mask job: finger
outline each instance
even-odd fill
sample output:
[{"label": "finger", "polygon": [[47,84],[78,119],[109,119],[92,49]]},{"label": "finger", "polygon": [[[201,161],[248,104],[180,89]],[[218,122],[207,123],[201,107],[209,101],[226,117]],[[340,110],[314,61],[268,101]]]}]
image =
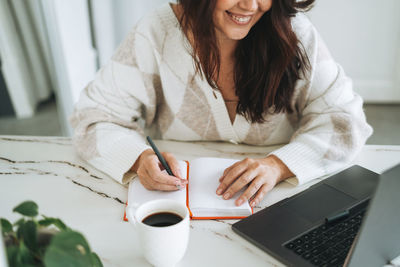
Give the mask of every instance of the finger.
[{"label": "finger", "polygon": [[237,162],[225,169],[222,176],[219,178],[219,182],[223,182],[222,181],[226,175],[231,169],[235,167],[239,164],[240,164],[241,161]]},{"label": "finger", "polygon": [[168,191],[173,191],[180,190],[181,188],[176,186],[168,185],[157,183],[156,183],[153,181],[143,180],[143,181],[141,180],[142,183],[145,188],[149,190],[153,190]]},{"label": "finger", "polygon": [[[152,190],[171,191],[179,190],[185,188],[185,186],[180,184],[179,185],[175,185],[165,184],[159,182],[151,178],[148,173],[147,173],[146,177],[149,179],[142,179],[145,180],[143,184],[143,181],[142,183],[147,189]],[[161,172],[165,174],[165,171],[163,171]]]},{"label": "finger", "polygon": [[247,169],[247,163],[246,163],[243,161],[239,162],[236,166],[232,166],[232,167],[222,180],[216,191],[217,195],[219,195],[224,194],[225,190]]},{"label": "finger", "polygon": [[161,171],[158,164],[159,162],[157,158],[156,156],[154,159],[143,164],[149,178],[155,182],[163,184],[177,186],[181,186],[183,181],[179,178],[172,176],[169,175],[165,172]]},{"label": "finger", "polygon": [[141,169],[139,170],[138,171],[138,177],[141,183],[146,189],[151,190],[156,190],[156,188],[154,186],[154,181],[152,181],[152,180],[145,169]]},{"label": "finger", "polygon": [[219,182],[221,182],[229,171],[231,170],[234,165],[231,165],[231,166],[225,169],[222,176],[219,178]]},{"label": "finger", "polygon": [[236,205],[239,206],[255,197],[256,194],[263,185],[264,183],[261,177],[259,176],[253,180],[249,186],[243,193],[235,202]]},{"label": "finger", "polygon": [[175,191],[185,188],[183,187],[174,186],[170,185],[157,183],[157,184],[154,185],[154,186],[156,190],[165,191]]},{"label": "finger", "polygon": [[178,178],[182,179],[182,172],[181,172],[179,164],[175,157],[170,153],[166,152],[162,152],[161,154],[163,155],[173,174]]},{"label": "finger", "polygon": [[153,183],[149,177],[147,176],[139,176],[139,179],[142,184],[146,189],[151,190],[156,190],[153,185]]},{"label": "finger", "polygon": [[[256,169],[247,169],[244,173],[239,176],[226,190],[222,197],[225,199],[229,199],[232,197],[239,191],[244,187],[250,183],[256,177],[258,173]],[[258,186],[261,187],[262,183]],[[263,181],[258,181],[261,182]]]},{"label": "finger", "polygon": [[266,194],[268,192],[273,188],[273,184],[271,183],[266,183],[261,187],[255,196],[253,200],[251,200],[250,205],[251,207],[255,207],[258,203],[259,204]]}]

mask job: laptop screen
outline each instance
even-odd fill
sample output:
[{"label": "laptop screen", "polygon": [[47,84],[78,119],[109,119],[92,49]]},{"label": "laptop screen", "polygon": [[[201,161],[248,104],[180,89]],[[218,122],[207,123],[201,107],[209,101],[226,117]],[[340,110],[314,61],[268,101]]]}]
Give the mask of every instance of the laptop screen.
[{"label": "laptop screen", "polygon": [[396,257],[400,255],[400,165],[397,166],[380,175],[378,186],[369,207],[365,218],[358,235],[354,244],[354,249],[350,254],[348,265],[352,267],[361,266],[383,266],[387,264]]}]

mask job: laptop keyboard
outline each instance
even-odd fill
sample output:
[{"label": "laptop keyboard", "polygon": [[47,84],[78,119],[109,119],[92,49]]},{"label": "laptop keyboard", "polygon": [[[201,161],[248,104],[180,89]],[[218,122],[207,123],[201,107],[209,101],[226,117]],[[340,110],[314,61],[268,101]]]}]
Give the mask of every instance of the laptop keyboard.
[{"label": "laptop keyboard", "polygon": [[316,266],[343,266],[344,262],[361,225],[362,219],[365,213],[365,209],[347,218],[332,224],[324,224],[307,232],[301,236],[287,242],[283,245],[288,249],[299,255],[312,264]]}]

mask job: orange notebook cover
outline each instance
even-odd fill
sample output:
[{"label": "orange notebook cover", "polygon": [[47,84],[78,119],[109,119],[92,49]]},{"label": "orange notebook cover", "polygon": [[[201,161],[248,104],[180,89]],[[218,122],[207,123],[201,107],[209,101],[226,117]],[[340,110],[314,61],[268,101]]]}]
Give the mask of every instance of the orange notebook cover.
[{"label": "orange notebook cover", "polygon": [[[188,183],[185,189],[170,192],[152,191],[145,189],[140,183],[138,179],[133,180],[129,186],[128,195],[127,208],[129,207],[128,203],[140,204],[150,200],[163,198],[176,200],[186,204],[188,208],[191,219],[196,220],[223,219],[239,219],[244,218],[252,214],[253,210],[247,202],[238,207],[234,203],[235,199],[243,192],[238,192],[234,197],[229,200],[225,200],[220,196],[216,195],[215,191],[219,183],[219,179],[225,169],[237,161],[233,159],[209,158],[198,158],[191,161],[181,161],[180,164],[182,172],[186,171],[186,177],[183,172],[182,176],[187,179]],[[126,214],[124,214],[124,220],[127,221]]]}]

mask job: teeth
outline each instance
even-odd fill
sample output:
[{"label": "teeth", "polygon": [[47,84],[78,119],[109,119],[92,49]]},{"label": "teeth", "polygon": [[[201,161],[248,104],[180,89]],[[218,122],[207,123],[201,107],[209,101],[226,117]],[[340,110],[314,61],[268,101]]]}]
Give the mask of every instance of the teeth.
[{"label": "teeth", "polygon": [[245,23],[249,21],[251,18],[250,16],[244,17],[239,17],[232,14],[229,14],[233,19],[241,23]]}]

